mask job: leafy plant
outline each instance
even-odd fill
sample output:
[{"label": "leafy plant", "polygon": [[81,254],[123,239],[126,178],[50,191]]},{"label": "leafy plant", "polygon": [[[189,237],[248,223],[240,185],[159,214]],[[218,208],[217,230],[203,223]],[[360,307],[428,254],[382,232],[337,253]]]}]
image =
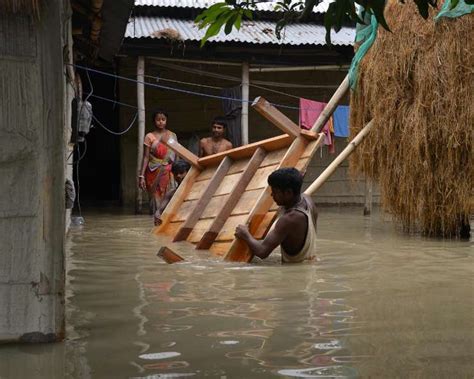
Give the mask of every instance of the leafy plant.
[{"label": "leafy plant", "polygon": [[[254,12],[258,11],[258,3],[269,3],[262,0],[225,0],[213,5],[198,16],[195,21],[200,29],[207,28],[204,36],[201,41],[201,47],[212,37],[218,34],[224,26],[225,34],[230,34],[234,27],[239,31],[243,20],[252,20]],[[384,16],[386,0],[337,0],[330,4],[324,16],[324,23],[326,30],[326,40],[330,45],[330,33],[331,29],[338,32],[345,23],[350,22],[364,23],[364,14],[358,16],[356,4],[362,6],[365,12],[369,11],[374,14],[379,24],[386,29],[390,30]],[[305,21],[309,18],[314,7],[319,4],[322,0],[278,0],[273,2],[275,10],[280,10],[282,15],[281,19],[277,21],[275,33],[277,38],[281,38],[281,32],[288,24]],[[437,0],[412,0],[416,3],[419,14],[426,19],[428,15],[429,7],[437,7]],[[451,9],[458,5],[459,0],[452,0]],[[474,0],[465,0],[467,4],[472,4]],[[406,0],[399,0],[404,4]]]}]

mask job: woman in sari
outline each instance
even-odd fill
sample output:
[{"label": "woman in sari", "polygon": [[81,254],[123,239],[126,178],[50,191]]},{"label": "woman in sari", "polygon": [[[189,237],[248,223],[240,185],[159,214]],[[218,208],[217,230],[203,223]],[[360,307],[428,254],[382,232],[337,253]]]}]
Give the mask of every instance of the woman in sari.
[{"label": "woman in sari", "polygon": [[148,193],[150,202],[150,210],[153,214],[160,206],[161,201],[169,190],[173,189],[174,183],[171,172],[171,168],[175,158],[175,153],[160,141],[163,138],[173,138],[177,140],[176,134],[166,129],[168,116],[165,111],[160,110],[153,113],[152,119],[155,129],[153,132],[146,134],[144,141],[144,150],[141,169],[138,182],[140,188]]}]

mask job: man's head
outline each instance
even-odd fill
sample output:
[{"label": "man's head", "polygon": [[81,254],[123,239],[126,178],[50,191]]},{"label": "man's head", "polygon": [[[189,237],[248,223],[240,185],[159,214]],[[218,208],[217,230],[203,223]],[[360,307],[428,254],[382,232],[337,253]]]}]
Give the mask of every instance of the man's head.
[{"label": "man's head", "polygon": [[185,161],[181,160],[178,160],[172,164],[172,172],[175,179],[178,185],[180,184],[186,175],[190,168],[190,164]]},{"label": "man's head", "polygon": [[275,171],[268,176],[268,184],[270,185],[272,192],[272,196],[277,205],[282,206],[290,206],[294,205],[295,201],[299,198],[303,181],[303,176],[296,168],[283,168]]},{"label": "man's head", "polygon": [[225,121],[226,120],[221,117],[217,117],[212,121],[211,126],[212,137],[217,138],[224,138],[227,125]]}]

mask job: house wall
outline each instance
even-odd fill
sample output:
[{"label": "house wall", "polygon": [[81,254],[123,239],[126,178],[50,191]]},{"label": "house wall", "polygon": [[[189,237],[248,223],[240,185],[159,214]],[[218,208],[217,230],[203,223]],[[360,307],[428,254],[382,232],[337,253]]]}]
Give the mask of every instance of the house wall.
[{"label": "house wall", "polygon": [[41,2],[41,13],[37,20],[25,15],[0,15],[0,175],[0,274],[0,340],[29,342],[56,341],[64,338],[64,242],[65,220],[64,200],[65,158],[65,86],[63,70],[63,47],[69,42],[65,39],[69,7],[68,1],[55,1]]},{"label": "house wall", "polygon": [[[152,131],[151,116],[153,109],[162,108],[169,112],[168,128],[176,133],[181,143],[186,147],[192,135],[196,134],[199,138],[208,135],[211,118],[222,114],[221,99],[213,99],[146,86],[145,90],[146,106],[146,132]],[[331,86],[327,88],[284,88],[265,86],[274,90],[291,94],[289,96],[254,87],[250,88],[250,100],[260,95],[273,103],[298,108],[299,96],[320,101],[328,101],[345,76],[345,72],[331,71],[300,71],[298,72],[250,73],[250,80],[310,85]],[[161,67],[152,60],[147,58],[145,66],[146,81],[161,85],[220,95],[220,89],[197,87],[164,80],[169,79],[177,81],[198,83],[213,87],[232,87],[240,84],[241,67],[194,64],[193,68],[235,77],[237,81],[229,81],[196,74],[192,74]],[[364,188],[363,181],[354,183],[347,177],[347,164],[345,162],[323,186],[315,197],[317,203],[334,204],[364,204]],[[137,149],[137,127],[133,127],[130,132],[121,137],[121,190],[122,200],[125,205],[132,206],[135,200],[135,188]],[[282,132],[250,108],[249,113],[249,138],[252,142],[278,135]],[[306,182],[313,181],[345,146],[347,142],[345,138],[337,138],[336,154],[329,154],[326,147],[315,155],[311,162],[305,178]],[[120,101],[136,106],[136,83],[120,80]],[[119,71],[120,75],[131,78],[136,78],[136,70],[137,58],[129,57],[120,60]],[[126,129],[137,110],[121,106],[120,129]],[[278,108],[295,122],[298,123],[298,109]],[[348,104],[348,96],[342,103]],[[378,199],[376,190],[374,200]],[[162,78],[157,82],[156,77]]]}]

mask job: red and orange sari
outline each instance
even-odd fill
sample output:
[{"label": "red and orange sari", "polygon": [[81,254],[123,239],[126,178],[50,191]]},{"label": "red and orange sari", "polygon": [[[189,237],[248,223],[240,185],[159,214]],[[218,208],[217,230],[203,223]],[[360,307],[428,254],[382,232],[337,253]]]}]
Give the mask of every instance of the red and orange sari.
[{"label": "red and orange sari", "polygon": [[[148,165],[145,172],[145,182],[150,201],[151,208],[153,213],[159,208],[161,201],[167,192],[175,187],[171,172],[171,168],[172,164],[175,159],[175,153],[165,145],[160,142],[160,138],[155,136],[153,133],[149,133],[145,136],[144,145],[149,147],[150,149]],[[167,131],[169,137],[171,137],[177,140],[175,133]]]}]

